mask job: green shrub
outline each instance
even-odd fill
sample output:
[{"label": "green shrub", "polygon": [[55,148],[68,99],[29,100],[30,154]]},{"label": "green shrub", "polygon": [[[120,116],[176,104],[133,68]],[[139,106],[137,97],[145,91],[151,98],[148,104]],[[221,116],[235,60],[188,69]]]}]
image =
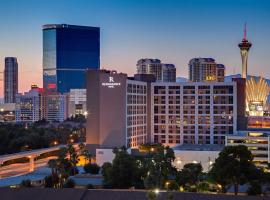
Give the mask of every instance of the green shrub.
[{"label": "green shrub", "polygon": [[57,186],[58,183],[59,185],[59,177],[55,174],[53,175],[49,175],[44,178],[44,186],[47,188],[52,188]]},{"label": "green shrub", "polygon": [[146,195],[147,199],[150,200],[156,200],[157,198],[157,194],[153,191],[148,191]]},{"label": "green shrub", "polygon": [[262,190],[261,185],[259,182],[260,181],[252,181],[250,184],[250,186],[247,191],[248,195],[258,195],[262,194]]},{"label": "green shrub", "polygon": [[68,179],[63,186],[63,188],[74,188],[75,186],[75,181],[71,179]]},{"label": "green shrub", "polygon": [[210,187],[209,183],[205,182],[200,182],[197,187],[197,190],[201,192],[205,192],[210,191]]},{"label": "green shrub", "polygon": [[168,186],[168,190],[174,191],[178,191],[179,190],[179,186],[177,182],[176,181],[172,181]]},{"label": "green shrub", "polygon": [[96,164],[89,164],[91,163],[87,164],[84,166],[84,171],[87,173],[94,174],[98,174],[100,170],[100,167]]},{"label": "green shrub", "polygon": [[94,189],[94,186],[92,184],[88,184],[87,186],[86,184],[86,189]]},{"label": "green shrub", "polygon": [[22,180],[22,182],[20,184],[21,187],[32,187],[31,182],[32,181],[28,179],[26,180]]}]

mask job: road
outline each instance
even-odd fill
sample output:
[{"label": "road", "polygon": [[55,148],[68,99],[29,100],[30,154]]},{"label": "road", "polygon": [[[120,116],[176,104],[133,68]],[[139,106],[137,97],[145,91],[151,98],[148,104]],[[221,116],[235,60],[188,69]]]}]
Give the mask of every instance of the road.
[{"label": "road", "polygon": [[[0,179],[5,178],[22,175],[25,174],[29,173],[30,171],[29,172],[30,167],[30,163],[29,162],[27,163],[18,163],[2,167],[0,167]],[[47,166],[48,161],[51,159],[57,158],[55,157],[49,157],[47,158],[46,158],[35,161],[35,169],[41,168]]]}]

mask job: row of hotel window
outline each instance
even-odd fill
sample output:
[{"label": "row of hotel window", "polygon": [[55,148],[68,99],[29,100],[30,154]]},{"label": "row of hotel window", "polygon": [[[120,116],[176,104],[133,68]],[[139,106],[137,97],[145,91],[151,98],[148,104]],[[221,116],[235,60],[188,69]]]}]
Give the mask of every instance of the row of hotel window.
[{"label": "row of hotel window", "polygon": [[[212,123],[215,124],[219,124],[224,125],[224,124],[228,125],[232,125],[233,123],[233,117],[229,116],[213,116],[213,120],[212,121],[210,116],[197,116],[197,122],[195,116],[183,116],[182,120],[178,115],[177,117],[173,116],[169,116],[167,121],[165,115],[163,116],[154,116],[154,123],[162,125],[163,124],[176,124],[176,127],[180,127],[181,123],[183,125],[189,125],[187,124],[194,125],[196,122],[196,124],[209,125]],[[127,125],[129,126],[146,124],[146,115],[144,116],[128,116],[127,119]]]},{"label": "row of hotel window", "polygon": [[[160,115],[158,116],[154,116],[154,123],[157,124],[175,124],[179,125],[181,124],[185,125],[189,124],[194,125],[196,121],[196,125],[197,124],[203,124],[208,125],[212,123],[215,124],[225,124],[229,125],[233,124],[233,117],[229,115],[227,116],[213,116],[213,120],[212,121],[210,116],[199,116],[195,117],[194,115],[184,115],[182,119],[178,116],[174,118],[173,116],[168,116],[168,120],[166,120],[166,116],[165,115],[161,116]],[[197,119],[197,123],[196,120],[196,118]]]},{"label": "row of hotel window", "polygon": [[[233,127],[231,126],[217,126],[213,128],[212,128],[205,126],[198,126],[198,130],[197,131],[199,135],[210,135],[212,129],[213,134],[216,135],[220,135],[233,134]],[[145,124],[140,126],[128,127],[127,129],[127,133],[128,137],[136,136],[138,135],[142,135],[146,134],[146,128]],[[181,130],[180,127],[172,126],[168,126],[168,132],[167,134],[170,135],[180,135]],[[195,126],[184,126],[182,132],[185,135],[195,135]],[[164,126],[159,126],[155,125],[154,128],[154,134],[161,135],[166,133],[166,127]]]},{"label": "row of hotel window", "polygon": [[[182,110],[183,114],[194,114],[196,113],[196,109],[197,107],[198,114],[210,114],[211,110],[211,107],[209,106],[197,106],[195,109],[195,106],[183,106]],[[168,106],[168,110],[166,107],[167,106],[154,106],[154,114],[166,114],[166,110],[168,114],[180,114],[181,112],[181,107],[179,106]],[[213,114],[228,115],[232,115],[233,113],[233,106],[213,106],[212,108]],[[136,111],[136,108],[133,108],[133,110],[130,110],[132,112]],[[129,107],[128,109],[129,111]],[[132,109],[131,107],[130,109]]]},{"label": "row of hotel window", "polygon": [[[198,96],[198,98],[195,97],[197,96],[183,96],[183,104],[196,104],[196,99],[198,104],[210,104],[211,102],[211,96]],[[166,96],[154,96],[154,104],[180,104],[181,102],[181,96],[170,96],[169,95],[168,100],[166,100]],[[146,104],[146,95],[128,95],[127,98],[127,104]],[[212,101],[213,99],[213,104],[233,104],[233,96],[213,96]]]},{"label": "row of hotel window", "polygon": [[[197,86],[197,89],[196,86],[183,86],[183,94],[210,94],[211,92],[211,87],[209,86]],[[169,95],[170,94],[181,94],[181,87],[179,86],[168,86],[168,89],[166,89],[166,86],[155,86],[154,89],[154,94],[166,94],[167,91]],[[213,94],[233,94],[233,86],[213,86]]]},{"label": "row of hotel window", "polygon": [[[206,115],[211,113],[211,110],[213,111],[213,114],[220,115],[232,115],[233,113],[233,106],[213,106],[212,109],[211,108],[211,106],[207,105],[197,105],[199,106],[191,105],[183,105],[182,107],[180,106],[167,106],[169,107],[163,106],[154,106],[154,114],[166,114],[166,110],[168,114],[180,114],[182,109],[183,114],[195,114],[197,108],[197,114],[202,114],[202,115],[206,114]],[[130,115],[142,114],[146,114],[146,106],[140,105],[133,106],[129,105],[127,107],[127,114]]]},{"label": "row of hotel window", "polygon": [[130,93],[134,93],[138,94],[136,93],[142,94],[146,94],[146,86],[144,85],[128,84],[127,87],[127,92]]},{"label": "row of hotel window", "polygon": [[[183,86],[183,94],[210,94],[211,92],[211,86],[202,85],[200,86]],[[166,86],[154,86],[154,94],[166,94],[167,91],[169,95],[170,94],[180,94],[181,92],[181,86],[167,86],[167,88],[166,90]],[[230,86],[226,85],[219,86],[215,85],[217,86],[213,86],[213,94],[233,94],[233,86],[229,85]],[[146,94],[146,86],[144,85],[128,84],[127,88],[127,92],[129,93],[142,94]]]},{"label": "row of hotel window", "polygon": [[[209,136],[198,136],[198,140],[197,143],[194,135],[187,135],[183,137],[183,143],[186,144],[211,144],[211,137]],[[154,135],[154,142],[157,143],[163,143],[176,144],[180,144],[180,136],[177,137],[179,138],[174,138],[169,136],[169,138],[166,138],[166,135]],[[225,142],[225,136],[214,136],[213,139],[213,144],[224,144]]]},{"label": "row of hotel window", "polygon": [[[211,102],[211,96],[198,96],[198,98],[195,97],[197,96],[183,96],[183,104],[195,104],[197,99],[197,103],[200,104],[210,104]],[[181,102],[181,96],[170,96],[169,95],[168,100],[166,100],[166,96],[154,96],[154,104],[180,104]],[[213,104],[233,104],[233,96],[213,96],[212,101],[213,99]]]},{"label": "row of hotel window", "polygon": [[[211,134],[211,129],[214,135],[218,135],[233,134],[233,126],[216,126],[212,128],[205,126],[198,126],[198,131],[197,129],[198,134]],[[154,133],[157,134],[166,134],[168,131],[168,134],[181,134],[181,128],[179,127],[171,126],[167,126],[167,128],[166,130],[166,126],[158,125],[154,125]],[[183,126],[182,133],[185,134],[190,134],[195,135],[195,126]]]}]

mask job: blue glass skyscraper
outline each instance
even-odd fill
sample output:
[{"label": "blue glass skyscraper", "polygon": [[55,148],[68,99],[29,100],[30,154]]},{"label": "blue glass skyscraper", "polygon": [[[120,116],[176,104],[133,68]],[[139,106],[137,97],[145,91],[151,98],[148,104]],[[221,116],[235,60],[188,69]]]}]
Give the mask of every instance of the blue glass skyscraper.
[{"label": "blue glass skyscraper", "polygon": [[100,65],[100,29],[97,27],[79,26],[63,24],[49,24],[43,26],[43,86],[45,91],[58,92],[62,93],[69,92],[70,89],[75,89],[86,88],[86,80],[85,69],[99,69]]}]

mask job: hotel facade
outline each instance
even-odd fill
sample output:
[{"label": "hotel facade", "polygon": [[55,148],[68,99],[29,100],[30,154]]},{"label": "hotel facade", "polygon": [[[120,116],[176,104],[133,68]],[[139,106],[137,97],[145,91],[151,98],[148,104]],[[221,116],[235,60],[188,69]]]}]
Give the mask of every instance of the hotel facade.
[{"label": "hotel facade", "polygon": [[236,134],[237,126],[237,82],[177,82],[155,82],[155,77],[150,74],[137,74],[133,77],[129,77],[125,74],[113,71],[101,70],[88,70],[87,75],[87,105],[88,113],[86,129],[87,144],[95,148],[111,148],[123,146],[130,148],[137,148],[140,144],[149,143],[161,143],[172,147],[185,144],[197,144],[206,145],[210,144],[225,145],[225,136]]}]

